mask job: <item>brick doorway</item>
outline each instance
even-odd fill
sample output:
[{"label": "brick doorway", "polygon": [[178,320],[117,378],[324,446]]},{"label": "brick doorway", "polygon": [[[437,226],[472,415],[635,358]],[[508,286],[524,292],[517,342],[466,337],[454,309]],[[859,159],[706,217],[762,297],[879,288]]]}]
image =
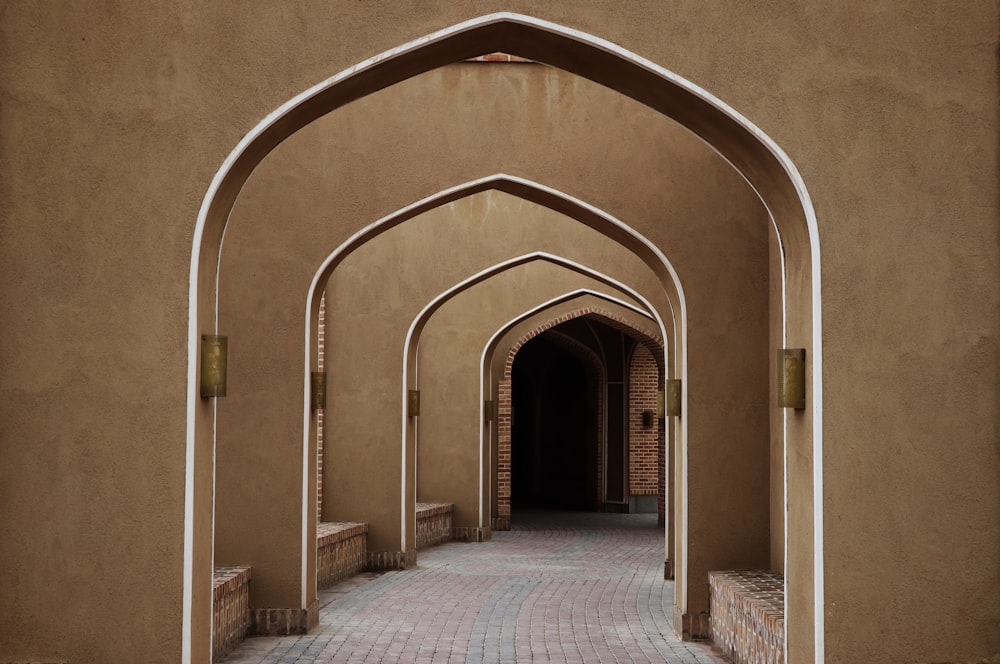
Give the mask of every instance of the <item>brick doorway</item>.
[{"label": "brick doorway", "polygon": [[611,512],[657,512],[663,524],[666,494],[664,428],[656,413],[656,395],[662,384],[662,344],[619,320],[590,311],[579,311],[526,335],[512,349],[499,393],[501,422],[508,416],[509,427],[501,426],[499,453],[498,531],[510,528],[510,508],[550,508]]}]

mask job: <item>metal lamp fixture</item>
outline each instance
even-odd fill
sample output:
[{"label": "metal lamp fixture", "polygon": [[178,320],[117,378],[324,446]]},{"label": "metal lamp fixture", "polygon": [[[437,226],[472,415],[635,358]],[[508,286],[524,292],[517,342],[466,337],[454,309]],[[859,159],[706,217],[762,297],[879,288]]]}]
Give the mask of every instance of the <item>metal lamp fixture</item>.
[{"label": "metal lamp fixture", "polygon": [[311,406],[313,411],[326,409],[326,376],[325,372],[311,372]]},{"label": "metal lamp fixture", "polygon": [[805,349],[801,348],[792,349],[778,349],[777,354],[777,406],[782,408],[805,409]]},{"label": "metal lamp fixture", "polygon": [[665,382],[665,412],[666,416],[675,417],[681,415],[682,406],[681,393],[681,379],[667,379]]},{"label": "metal lamp fixture", "polygon": [[213,335],[203,334],[201,338],[201,361],[200,394],[202,398],[225,397],[227,388],[227,360],[228,338],[222,335]]}]

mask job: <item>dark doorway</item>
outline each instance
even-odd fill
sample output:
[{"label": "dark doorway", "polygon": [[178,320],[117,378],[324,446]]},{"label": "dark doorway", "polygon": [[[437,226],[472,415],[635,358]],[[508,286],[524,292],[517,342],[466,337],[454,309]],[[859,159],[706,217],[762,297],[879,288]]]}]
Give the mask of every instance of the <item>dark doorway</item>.
[{"label": "dark doorway", "polygon": [[597,420],[596,381],[583,361],[543,334],[530,341],[518,353],[512,368],[511,502],[513,509],[536,508],[552,508],[570,510],[594,510],[597,506]]}]

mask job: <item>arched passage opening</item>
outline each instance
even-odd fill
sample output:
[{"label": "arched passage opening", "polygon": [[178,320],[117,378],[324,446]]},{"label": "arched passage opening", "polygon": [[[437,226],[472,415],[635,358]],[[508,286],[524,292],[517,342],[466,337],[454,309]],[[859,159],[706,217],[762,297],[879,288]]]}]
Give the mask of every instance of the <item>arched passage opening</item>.
[{"label": "arched passage opening", "polygon": [[[410,390],[420,389],[417,350],[425,326],[438,309],[459,294],[496,275],[533,262],[551,263],[591,277],[632,297],[642,304],[644,315],[655,321],[660,330],[655,337],[664,338],[666,327],[660,315],[648,300],[629,286],[596,271],[563,258],[542,252],[537,252],[500,263],[463,281],[434,298],[414,320],[410,327],[404,347],[404,366],[402,398],[403,439],[403,467],[412,468],[412,457],[419,427],[418,419],[407,416],[406,401]],[[488,371],[488,358],[495,355],[496,344],[502,332],[497,332],[487,344],[482,357],[482,374],[480,378],[485,395],[497,394],[499,419],[489,428],[484,427],[484,414],[479,410],[480,478],[479,528],[487,529],[498,524],[509,523],[509,503],[503,489],[498,489],[495,515],[491,520],[490,479],[498,475],[502,486],[505,471],[509,477],[509,465],[505,466],[504,457],[509,461],[510,431],[502,425],[505,409],[509,416],[510,371],[515,351],[506,351],[507,362],[498,388],[493,385],[492,371]],[[498,440],[496,451],[498,461],[494,463],[489,442]],[[543,330],[539,329],[519,341],[518,347],[529,338]],[[613,322],[618,318],[608,312],[607,320]],[[573,317],[593,311],[577,311]],[[408,500],[412,497],[404,492],[401,499]],[[509,329],[513,323],[509,322],[502,329]],[[551,302],[535,310],[552,306]],[[557,324],[552,321],[547,327]],[[558,299],[567,300],[568,296]]]},{"label": "arched passage opening", "polygon": [[552,331],[542,334],[524,345],[516,356],[512,373],[511,460],[511,509],[513,513],[525,509],[556,509],[578,511],[594,511],[598,509],[600,496],[598,459],[601,451],[599,390],[604,381],[599,360],[593,352],[571,339]]},{"label": "arched passage opening", "polygon": [[[581,316],[594,316],[617,327],[630,329],[641,338],[649,341],[650,353],[657,358],[657,378],[663,375],[665,357],[668,361],[674,349],[669,345],[664,347],[661,339],[673,339],[673,319],[666,319],[665,334],[658,334],[649,329],[654,321],[648,312],[637,309],[619,300],[591,292],[576,291],[525,312],[495,332],[483,350],[482,394],[496,405],[497,415],[483,427],[482,438],[484,446],[492,448],[492,477],[491,522],[493,530],[509,530],[511,522],[511,429],[512,395],[511,373],[516,352],[530,339],[560,324]],[[666,559],[671,559],[674,543],[671,520],[666,515]],[[590,363],[603,385],[602,363],[594,358]],[[603,433],[603,419],[598,411],[596,430]],[[586,356],[593,357],[593,351],[584,348]],[[664,470],[663,482],[669,482],[669,477]]]},{"label": "arched passage opening", "polygon": [[[568,310],[524,332],[515,340],[495,350],[506,358],[499,370],[496,389],[500,422],[497,433],[496,530],[509,530],[517,483],[529,488],[535,480],[515,479],[516,470],[513,466],[517,391],[514,378],[517,361],[526,346],[542,335],[546,335],[545,348],[560,348],[582,363],[590,389],[574,405],[587,404],[583,411],[577,411],[578,420],[586,423],[583,442],[576,445],[585,451],[573,461],[590,477],[587,500],[574,500],[576,504],[603,511],[627,512],[629,507],[628,482],[629,452],[627,422],[629,409],[628,378],[628,356],[637,345],[643,345],[654,358],[655,384],[662,381],[665,353],[662,341],[667,335],[650,331],[601,307],[590,305]],[[535,426],[545,414],[541,409],[546,400],[537,401],[531,395],[539,393],[540,376],[560,381],[559,375],[546,366],[546,353],[537,347],[528,357],[526,375],[536,378],[522,381],[521,405],[531,414],[521,418],[518,427],[523,442],[531,441],[527,448],[536,447],[544,442]],[[567,450],[573,439],[571,434],[564,439]],[[540,493],[532,488],[527,503],[536,502],[530,496]],[[530,475],[538,478],[539,472],[532,469]],[[657,421],[655,429],[666,428]],[[560,502],[547,498],[552,505]]]},{"label": "arched passage opening", "polygon": [[[269,117],[239,145],[216,178],[205,200],[196,233],[192,263],[190,336],[187,512],[185,518],[185,641],[189,655],[194,624],[205,624],[205,604],[194,610],[194,570],[203,577],[211,537],[206,538],[205,505],[210,505],[210,464],[205,463],[212,441],[210,409],[197,401],[197,347],[201,321],[212,320],[213,269],[228,214],[243,182],[264,154],[289,134],[312,119],[366,93],[423,70],[487,50],[505,50],[558,66],[592,79],[639,100],[684,124],[725,155],[761,194],[781,232],[792,296],[787,301],[788,336],[802,346],[811,340],[812,408],[788,430],[811,444],[805,448],[819,451],[820,367],[818,285],[818,247],[811,207],[795,168],[779,149],[751,124],[716,99],[670,73],[604,41],[526,17],[503,14],[468,22],[363,64],[308,91]],[[796,503],[807,526],[798,530],[788,552],[800,571],[795,583],[806,603],[822,606],[821,504],[810,499],[820,494],[821,458],[814,452],[801,468],[790,469],[789,476],[803,483],[795,489],[805,499]],[[685,477],[687,461],[685,427],[681,426],[680,476]],[[678,357],[682,375],[686,369],[684,334],[687,326],[678,326],[682,341]],[[683,493],[678,517],[685,520],[687,496]],[[678,599],[682,611],[686,606],[686,595]],[[303,509],[303,533],[306,528],[307,509]]]}]

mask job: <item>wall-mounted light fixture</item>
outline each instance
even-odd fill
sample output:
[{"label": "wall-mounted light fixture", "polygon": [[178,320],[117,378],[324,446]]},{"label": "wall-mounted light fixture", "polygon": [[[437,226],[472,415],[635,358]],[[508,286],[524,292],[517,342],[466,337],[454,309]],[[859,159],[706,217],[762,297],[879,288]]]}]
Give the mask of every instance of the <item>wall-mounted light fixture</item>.
[{"label": "wall-mounted light fixture", "polygon": [[225,397],[227,388],[227,358],[228,338],[224,336],[203,334],[201,338],[200,394],[202,398],[219,397]]},{"label": "wall-mounted light fixture", "polygon": [[487,422],[492,422],[495,417],[495,402],[492,400],[484,400],[484,420]]},{"label": "wall-mounted light fixture", "polygon": [[326,376],[325,372],[311,372],[311,406],[313,411],[326,409]]},{"label": "wall-mounted light fixture", "polygon": [[665,414],[669,417],[681,416],[681,391],[682,383],[681,379],[667,379],[665,382]]},{"label": "wall-mounted light fixture", "polygon": [[647,429],[652,428],[654,424],[655,418],[655,413],[651,410],[646,410],[641,413],[642,417],[642,426]]},{"label": "wall-mounted light fixture", "polygon": [[407,415],[410,417],[415,417],[420,415],[420,394],[419,390],[408,390],[407,409]]},{"label": "wall-mounted light fixture", "polygon": [[779,349],[777,353],[777,399],[778,407],[782,408],[805,409],[805,349],[801,348]]}]

